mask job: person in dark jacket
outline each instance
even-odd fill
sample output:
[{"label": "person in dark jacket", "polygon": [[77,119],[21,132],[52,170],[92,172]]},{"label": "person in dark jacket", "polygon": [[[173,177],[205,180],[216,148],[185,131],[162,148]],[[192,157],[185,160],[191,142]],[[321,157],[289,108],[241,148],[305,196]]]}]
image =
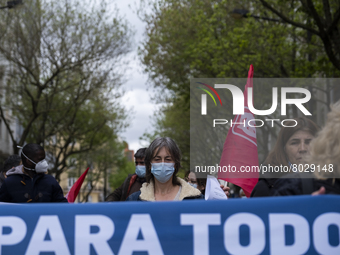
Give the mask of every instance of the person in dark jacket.
[{"label": "person in dark jacket", "polygon": [[1,171],[0,174],[0,189],[2,185],[6,178],[5,172]]},{"label": "person in dark jacket", "polygon": [[139,191],[145,181],[145,165],[144,161],[146,148],[141,148],[134,154],[135,160],[135,166],[136,164],[135,173],[133,174],[129,174],[128,176],[120,187],[114,190],[105,200],[106,201],[125,201],[129,195],[133,194],[135,192]]},{"label": "person in dark jacket", "polygon": [[298,195],[311,194],[315,195],[322,194],[335,194],[340,195],[340,102],[339,102],[332,106],[331,105],[331,110],[328,114],[326,123],[322,130],[318,134],[316,138],[311,142],[310,149],[310,154],[307,159],[307,163],[310,167],[308,170],[312,178],[291,178],[285,181],[280,179],[278,182],[279,188],[273,193],[276,196]]},{"label": "person in dark jacket", "polygon": [[0,173],[0,189],[2,185],[2,184],[7,176],[6,177],[6,172],[12,168],[13,168],[20,165],[21,163],[21,159],[19,155],[14,154],[14,155],[9,156],[4,163],[2,171]]},{"label": "person in dark jacket", "polygon": [[[296,171],[298,167],[305,163],[305,158],[309,150],[309,144],[316,135],[319,129],[317,125],[312,121],[304,117],[300,117],[286,122],[286,127],[282,127],[280,131],[274,148],[267,157],[263,166],[267,168],[267,172],[261,175],[258,182],[251,193],[251,197],[272,196],[276,189],[280,187],[281,182],[277,182],[279,178],[285,178],[289,174]],[[276,171],[274,170],[276,166]]]},{"label": "person in dark jacket", "polygon": [[21,155],[21,159],[23,164],[11,169],[6,173],[7,177],[0,189],[0,201],[3,202],[19,203],[52,202],[67,202],[67,200],[64,196],[61,188],[55,178],[50,175],[46,174],[48,169],[48,165],[45,159],[45,151],[39,144],[27,144],[22,148]]}]

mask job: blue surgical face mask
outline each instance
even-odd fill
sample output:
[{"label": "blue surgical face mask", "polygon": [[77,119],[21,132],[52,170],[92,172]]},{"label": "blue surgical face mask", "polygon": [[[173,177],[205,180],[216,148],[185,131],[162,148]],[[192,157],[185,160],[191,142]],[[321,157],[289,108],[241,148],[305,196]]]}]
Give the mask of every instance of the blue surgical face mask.
[{"label": "blue surgical face mask", "polygon": [[195,184],[188,182],[188,184],[195,188],[197,188],[197,184]]},{"label": "blue surgical face mask", "polygon": [[136,168],[135,173],[136,173],[138,177],[142,178],[146,176],[145,175],[146,170],[145,166],[139,165],[137,165]]},{"label": "blue surgical face mask", "polygon": [[174,172],[174,164],[176,163],[167,163],[161,162],[163,163],[151,163],[151,172],[158,181],[162,183],[166,183],[172,176]]}]

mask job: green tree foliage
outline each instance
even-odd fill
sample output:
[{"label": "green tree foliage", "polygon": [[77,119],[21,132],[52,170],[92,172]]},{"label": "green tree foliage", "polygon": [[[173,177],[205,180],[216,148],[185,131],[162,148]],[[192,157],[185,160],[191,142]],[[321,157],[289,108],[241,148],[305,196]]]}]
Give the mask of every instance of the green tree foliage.
[{"label": "green tree foliage", "polygon": [[135,167],[134,162],[128,162],[126,158],[124,158],[117,162],[117,169],[115,174],[110,176],[109,182],[112,189],[113,190],[121,186],[129,174],[133,174],[135,171]]},{"label": "green tree foliage", "polygon": [[[310,49],[306,50],[307,34],[285,23],[262,20],[249,17],[238,20],[231,15],[233,9],[241,6],[246,9],[255,8],[254,14],[263,15],[263,7],[255,2],[243,1],[203,1],[193,0],[185,1],[163,0],[152,3],[153,9],[152,14],[142,16],[147,23],[147,38],[140,50],[141,58],[156,86],[165,87],[171,91],[183,94],[188,93],[188,80],[193,77],[245,77],[251,62],[256,68],[255,77],[307,77],[306,72],[312,75],[321,68],[311,62],[306,69],[305,65],[309,62],[305,53],[314,52],[320,52],[322,45],[309,45]],[[325,65],[324,71],[328,71]]]},{"label": "green tree foliage", "polygon": [[189,139],[190,133],[190,111],[188,103],[181,97],[177,97],[172,99],[173,101],[167,104],[162,107],[154,114],[153,119],[153,124],[156,128],[155,132],[151,134],[145,132],[143,140],[147,140],[152,141],[157,137],[161,136],[164,137],[170,137],[174,139],[178,145],[181,150],[182,154],[182,160],[181,162],[183,169],[188,169],[190,164],[190,159],[189,155],[190,149],[190,143]]},{"label": "green tree foliage", "polygon": [[[68,169],[72,170],[68,172],[68,177],[79,177],[85,170],[88,166],[90,168],[83,185],[82,190],[82,198],[78,197],[80,202],[87,202],[92,191],[97,188],[103,188],[102,196],[103,202],[109,193],[111,188],[115,189],[121,184],[129,173],[133,173],[134,171],[133,162],[128,162],[123,152],[126,145],[125,142],[121,142],[116,136],[106,141],[99,147],[96,150],[92,150],[88,152],[79,154],[69,157],[68,162]],[[109,183],[110,189],[108,186]]]},{"label": "green tree foliage", "polygon": [[288,4],[290,8],[285,8],[287,4],[283,1],[280,1],[280,5],[277,5],[277,1],[271,1],[259,0],[265,8],[270,11],[284,22],[293,26],[294,27],[299,28],[308,32],[310,36],[315,35],[320,41],[323,46],[325,54],[332,65],[338,70],[340,70],[340,58],[339,54],[340,50],[340,5],[339,1],[331,0],[322,0],[317,1],[307,0],[292,1]]},{"label": "green tree foliage", "polygon": [[[184,155],[189,155],[190,139],[188,134],[190,129],[189,116],[190,78],[215,78],[232,77],[239,78],[247,76],[249,65],[253,64],[255,68],[254,77],[270,78],[275,77],[311,77],[315,76],[328,77],[339,75],[339,71],[325,51],[324,40],[319,36],[313,36],[300,26],[295,26],[290,22],[282,22],[275,13],[271,12],[258,1],[210,0],[159,0],[142,2],[149,8],[140,7],[140,17],[147,23],[146,39],[139,50],[140,57],[151,80],[156,88],[160,88],[162,98],[169,104],[162,108],[155,119],[156,133],[148,136],[163,135],[168,135],[175,139],[180,144]],[[275,7],[301,23],[313,23],[311,13],[306,11],[299,1],[275,1]],[[236,8],[251,10],[248,14],[237,20],[232,13]],[[338,7],[334,2],[331,6],[333,18],[333,23],[338,20]],[[322,1],[318,1],[318,9]],[[189,166],[185,164],[186,171]],[[146,11],[151,7],[152,11]]]},{"label": "green tree foliage", "polygon": [[[68,158],[77,154],[93,152],[101,149],[102,144],[110,140],[115,140],[118,133],[126,127],[126,113],[119,103],[121,94],[118,90],[120,85],[119,60],[130,50],[130,38],[131,32],[126,22],[119,17],[116,11],[111,12],[105,1],[88,1],[86,5],[81,1],[69,1],[65,0],[57,1],[34,1],[26,0],[22,6],[0,16],[0,54],[5,60],[6,73],[1,96],[0,116],[6,125],[11,137],[14,151],[17,152],[17,146],[29,142],[44,144],[52,167],[51,172],[59,179],[60,174],[67,169]],[[7,113],[11,113],[19,122],[23,130],[18,133],[10,129],[10,120]]]}]

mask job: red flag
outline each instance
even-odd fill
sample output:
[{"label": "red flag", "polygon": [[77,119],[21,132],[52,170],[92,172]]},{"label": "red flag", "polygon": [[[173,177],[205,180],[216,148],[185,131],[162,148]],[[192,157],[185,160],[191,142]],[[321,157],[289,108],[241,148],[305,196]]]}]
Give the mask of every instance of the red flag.
[{"label": "red flag", "polygon": [[[232,168],[233,166],[236,172],[229,171],[225,172],[220,171],[218,174],[218,178],[232,183],[242,188],[248,198],[249,197],[258,180],[259,172],[240,172],[241,167],[252,166],[259,166],[256,135],[256,128],[248,125],[248,121],[255,118],[248,108],[248,103],[247,91],[248,87],[253,87],[253,65],[251,65],[248,74],[248,78],[244,93],[244,114],[235,116],[232,126],[229,130],[224,145],[220,163],[221,168],[224,166]],[[254,121],[251,125],[255,125]],[[241,123],[239,124],[233,124],[235,123]]]},{"label": "red flag", "polygon": [[66,195],[65,198],[67,198],[68,202],[73,204],[79,192],[83,182],[88,172],[89,168],[89,166],[86,170],[78,179],[73,185],[69,191]]}]

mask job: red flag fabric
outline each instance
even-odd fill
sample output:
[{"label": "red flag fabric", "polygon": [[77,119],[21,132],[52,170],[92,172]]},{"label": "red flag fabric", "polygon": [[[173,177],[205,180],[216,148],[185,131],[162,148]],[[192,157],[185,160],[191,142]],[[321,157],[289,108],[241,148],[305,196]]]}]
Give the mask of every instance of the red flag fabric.
[{"label": "red flag fabric", "polygon": [[78,179],[73,185],[70,190],[66,195],[65,198],[67,198],[68,202],[73,204],[79,192],[83,182],[88,172],[89,168],[89,166],[86,170]]},{"label": "red flag fabric", "polygon": [[[244,93],[244,115],[236,115],[228,132],[224,145],[220,163],[221,169],[223,166],[230,167],[227,169],[231,169],[234,171],[219,171],[218,178],[232,183],[242,188],[246,196],[249,197],[258,180],[259,172],[241,172],[241,166],[244,171],[246,167],[259,166],[256,135],[256,128],[248,125],[248,120],[254,119],[254,115],[248,110],[248,99],[247,95],[248,87],[253,87],[253,71],[254,73],[253,65],[250,65],[247,82]],[[250,125],[255,126],[254,122]]]}]

